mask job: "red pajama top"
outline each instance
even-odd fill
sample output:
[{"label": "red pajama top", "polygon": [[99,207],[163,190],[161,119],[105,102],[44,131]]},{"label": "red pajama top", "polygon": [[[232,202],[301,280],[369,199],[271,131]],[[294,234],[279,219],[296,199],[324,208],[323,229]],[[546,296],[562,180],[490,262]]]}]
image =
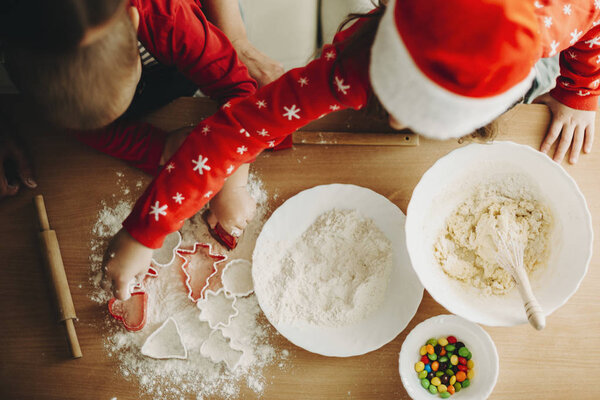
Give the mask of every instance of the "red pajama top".
[{"label": "red pajama top", "polygon": [[[175,67],[190,80],[205,94],[221,103],[251,94],[256,90],[256,83],[249,75],[246,67],[238,58],[234,49],[225,34],[209,22],[204,15],[199,2],[192,0],[129,0],[131,6],[136,7],[140,15],[138,39],[147,51],[161,64]],[[118,122],[99,130],[76,133],[77,139],[99,150],[126,161],[141,169],[154,175],[157,171],[166,136],[165,132],[146,123]]]},{"label": "red pajama top", "polygon": [[[252,96],[227,102],[215,115],[206,119],[194,130],[137,202],[132,212],[122,225],[136,240],[150,248],[160,247],[166,235],[181,228],[185,220],[202,208],[222,186],[225,179],[242,164],[254,158],[263,150],[274,146],[287,135],[309,122],[335,110],[351,107],[358,110],[365,105],[371,92],[368,76],[369,55],[367,50],[360,54],[350,55],[340,63],[335,63],[344,45],[339,43],[355,30],[360,22],[335,36],[333,45],[324,46],[321,57],[304,67],[291,70],[276,81],[260,89]],[[551,56],[561,51],[561,75],[552,95],[568,106],[580,109],[596,109],[598,93],[598,72],[600,63],[600,24],[600,15],[596,7],[600,2],[579,1],[564,5],[557,2],[538,0],[536,4],[543,46],[540,52],[544,56]]]}]

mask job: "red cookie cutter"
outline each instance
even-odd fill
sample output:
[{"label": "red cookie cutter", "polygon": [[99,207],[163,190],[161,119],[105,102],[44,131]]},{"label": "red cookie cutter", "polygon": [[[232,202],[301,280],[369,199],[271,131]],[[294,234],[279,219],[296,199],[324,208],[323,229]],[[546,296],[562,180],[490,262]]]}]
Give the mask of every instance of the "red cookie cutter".
[{"label": "red cookie cutter", "polygon": [[108,307],[109,312],[116,320],[121,321],[126,329],[130,331],[138,331],[142,329],[146,322],[148,296],[143,287],[143,281],[148,277],[154,277],[158,276],[158,272],[155,268],[150,267],[141,282],[135,282],[130,289],[131,297],[126,300],[119,300],[114,297],[109,300]]},{"label": "red cookie cutter", "polygon": [[209,288],[222,286],[220,279],[220,272],[225,266],[223,262],[227,259],[227,256],[213,253],[211,244],[196,242],[191,249],[177,249],[176,253],[184,261],[181,267],[184,278],[184,282],[187,288],[188,296],[193,302],[197,302],[200,298],[204,298],[205,291]]},{"label": "red cookie cutter", "polygon": [[146,292],[141,291],[132,293],[130,298],[124,301],[111,298],[108,304],[109,313],[116,319],[122,322],[126,329],[133,332],[141,330],[144,326],[146,322],[148,296]]},{"label": "red cookie cutter", "polygon": [[227,249],[232,250],[237,246],[237,238],[229,233],[218,223],[216,225],[213,229],[208,222],[208,216],[209,210],[208,210],[201,215],[204,220],[212,237],[219,243],[226,247]]}]

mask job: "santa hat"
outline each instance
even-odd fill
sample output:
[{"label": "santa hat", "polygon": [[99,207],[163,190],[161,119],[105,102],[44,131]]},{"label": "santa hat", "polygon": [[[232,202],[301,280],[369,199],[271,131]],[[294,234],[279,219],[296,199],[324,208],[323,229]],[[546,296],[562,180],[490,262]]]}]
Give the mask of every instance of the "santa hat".
[{"label": "santa hat", "polygon": [[534,76],[533,66],[541,54],[537,20],[534,11],[533,1],[519,0],[390,0],[377,32],[371,52],[370,77],[374,92],[386,110],[402,124],[425,136],[438,139],[445,139],[465,135],[488,123],[508,109],[524,95],[530,87]]}]

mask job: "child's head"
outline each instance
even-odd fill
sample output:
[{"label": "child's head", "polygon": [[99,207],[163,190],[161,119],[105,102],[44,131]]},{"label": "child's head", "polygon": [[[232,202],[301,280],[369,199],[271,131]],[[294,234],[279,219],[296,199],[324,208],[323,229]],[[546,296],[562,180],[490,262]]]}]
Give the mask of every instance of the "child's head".
[{"label": "child's head", "polygon": [[38,51],[48,52],[63,51],[77,46],[88,33],[105,24],[115,16],[117,12],[125,7],[125,0],[28,0],[26,1],[3,1],[0,10],[0,40],[11,44],[15,46],[28,48]]},{"label": "child's head", "polygon": [[138,51],[136,34],[139,17],[135,8],[131,8],[126,11],[122,8],[102,32],[96,33],[93,42],[58,53],[46,54],[24,48],[8,47],[6,56],[8,71],[23,95],[32,100],[49,121],[63,127],[75,129],[90,129],[102,127],[110,123],[120,116],[128,107],[134,95],[141,73],[141,64]]},{"label": "child's head", "polygon": [[533,3],[520,0],[485,0],[474,2],[467,0],[454,1],[450,6],[446,0],[424,2],[417,0],[402,1],[395,0],[390,2],[381,20],[371,49],[370,78],[374,92],[385,108],[395,120],[426,136],[440,139],[455,138],[472,132],[491,121],[514,105],[530,88],[534,75],[533,67],[541,52],[539,27]]},{"label": "child's head", "polygon": [[416,0],[391,0],[387,7],[380,5],[378,10],[362,16],[368,19],[349,40],[337,61],[361,48],[370,48],[370,79],[374,94],[370,105],[375,109],[382,109],[389,114],[390,125],[395,128],[408,127],[421,134],[438,139],[454,138],[469,134],[484,126],[515,104],[529,90],[533,77],[533,66],[540,52],[540,41],[533,3],[519,0],[485,0],[475,3],[469,0],[458,0],[449,5],[445,0],[424,1]]}]

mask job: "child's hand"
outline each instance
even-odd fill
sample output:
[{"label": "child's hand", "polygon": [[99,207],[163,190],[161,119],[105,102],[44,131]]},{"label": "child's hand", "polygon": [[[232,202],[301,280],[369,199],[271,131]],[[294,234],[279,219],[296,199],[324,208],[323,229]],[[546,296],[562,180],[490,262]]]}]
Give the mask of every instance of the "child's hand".
[{"label": "child's hand", "polygon": [[552,120],[547,134],[541,145],[540,151],[547,154],[553,144],[560,136],[560,140],[554,154],[553,160],[560,163],[570,147],[569,163],[573,164],[577,162],[582,148],[585,154],[591,152],[594,137],[595,117],[595,111],[590,111],[576,110],[561,103],[548,94],[546,94],[537,98],[533,103],[540,103],[545,104],[549,107],[552,114]]},{"label": "child's hand", "polygon": [[21,183],[30,188],[34,188],[38,185],[33,178],[33,176],[29,161],[23,146],[9,134],[5,127],[0,120],[0,199],[4,197],[16,195],[18,193]]},{"label": "child's hand", "polygon": [[239,237],[249,222],[254,217],[256,210],[256,202],[250,195],[245,186],[230,187],[224,186],[222,190],[214,196],[210,203],[210,212],[207,218],[208,223],[213,229],[218,222],[225,230],[233,236]]},{"label": "child's hand", "polygon": [[132,237],[125,229],[121,229],[113,238],[104,257],[104,276],[103,283],[108,291],[112,289],[114,296],[120,300],[125,300],[130,297],[129,286],[130,282],[139,274],[146,273],[150,265],[152,257],[153,250],[141,244]]},{"label": "child's hand", "polygon": [[232,41],[232,43],[240,59],[247,67],[251,76],[255,79],[260,87],[264,86],[279,78],[285,71],[282,64],[273,60],[254,47],[247,38],[243,38]]}]

